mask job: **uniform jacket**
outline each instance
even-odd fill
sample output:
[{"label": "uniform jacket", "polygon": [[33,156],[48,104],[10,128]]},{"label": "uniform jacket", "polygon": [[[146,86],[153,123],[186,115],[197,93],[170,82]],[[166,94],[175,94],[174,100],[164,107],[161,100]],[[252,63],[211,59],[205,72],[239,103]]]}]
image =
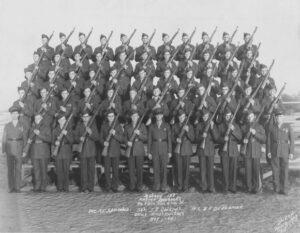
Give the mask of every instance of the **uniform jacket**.
[{"label": "uniform jacket", "polygon": [[[186,131],[181,139],[182,141],[180,149],[180,155],[185,156],[190,156],[193,154],[192,147],[192,143],[195,139],[194,129],[192,125],[190,124],[188,124],[189,129],[187,133]],[[184,125],[179,122],[178,122],[173,125],[172,130],[173,147],[175,150],[177,143],[176,139],[179,138],[180,133],[183,126]]]},{"label": "uniform jacket", "polygon": [[[50,158],[50,145],[52,141],[52,131],[49,125],[42,123],[42,124],[39,129],[40,133],[39,135],[35,135],[33,138],[33,139],[30,150],[31,158],[32,159],[46,159]],[[35,126],[33,126],[30,131],[29,135],[32,135],[35,128]]]},{"label": "uniform jacket", "polygon": [[213,129],[210,128],[207,133],[207,136],[205,140],[205,144],[204,149],[200,148],[201,144],[203,140],[203,135],[205,127],[208,122],[201,122],[197,124],[196,129],[195,135],[196,135],[197,151],[198,155],[203,156],[214,156],[215,154],[215,144],[219,138],[219,131],[216,125],[213,126]]},{"label": "uniform jacket", "polygon": [[[145,142],[146,144],[148,135],[147,130],[144,124],[141,124],[139,128],[140,132],[140,134],[138,135],[136,135],[135,139],[133,142],[133,143],[131,151],[131,155],[136,156],[145,156],[145,149],[144,144]],[[132,123],[125,125],[124,133],[125,139],[125,143],[127,146],[127,142],[131,140],[130,139],[136,126],[134,128]]]},{"label": "uniform jacket", "polygon": [[[72,159],[72,146],[74,142],[74,136],[71,125],[69,124],[66,130],[67,130],[67,135],[65,135],[61,141],[60,147],[57,155],[56,159]],[[58,136],[60,135],[61,131],[60,125],[59,124],[53,129],[52,136],[52,143],[54,146]]]}]

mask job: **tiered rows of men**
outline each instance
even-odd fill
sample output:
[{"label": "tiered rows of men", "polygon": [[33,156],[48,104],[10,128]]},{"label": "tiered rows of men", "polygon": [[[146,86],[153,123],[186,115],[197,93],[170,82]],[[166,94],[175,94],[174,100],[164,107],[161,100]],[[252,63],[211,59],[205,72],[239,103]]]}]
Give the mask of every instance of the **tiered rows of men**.
[{"label": "tiered rows of men", "polygon": [[[92,31],[87,36],[83,33],[79,33],[79,44],[73,49],[68,41],[74,30],[67,36],[63,33],[59,33],[61,43],[54,48],[48,46],[52,36],[42,35],[42,45],[33,55],[33,63],[24,69],[25,79],[18,89],[19,97],[10,109],[12,121],[5,126],[3,138],[3,152],[7,154],[8,164],[9,188],[11,192],[19,192],[22,157],[29,157],[32,161],[34,173],[34,192],[46,191],[47,181],[47,166],[51,155],[56,161],[57,191],[69,191],[69,171],[73,153],[72,149],[74,144],[78,144],[80,162],[81,192],[90,192],[94,190],[95,162],[103,160],[105,171],[105,191],[120,191],[119,168],[121,145],[125,145],[130,180],[128,190],[143,191],[145,187],[143,183],[143,166],[146,157],[153,161],[154,182],[153,191],[168,191],[167,180],[167,166],[171,158],[175,173],[175,186],[177,191],[189,191],[189,174],[191,157],[194,153],[192,144],[196,144],[196,154],[199,158],[200,176],[200,187],[203,192],[215,192],[214,181],[214,160],[217,147],[221,160],[224,192],[236,192],[238,159],[243,158],[245,167],[245,178],[244,182],[247,192],[260,192],[260,161],[262,154],[262,145],[266,144],[266,155],[273,168],[274,192],[287,193],[287,183],[288,159],[293,153],[293,138],[290,126],[282,123],[282,112],[283,108],[280,97],[284,87],[278,92],[270,72],[274,62],[268,67],[257,60],[259,47],[252,43],[256,29],[252,34],[244,33],[244,44],[240,46],[233,44],[233,38],[237,30],[230,36],[227,32],[223,32],[223,42],[214,47],[211,43],[215,30],[210,37],[206,32],[202,33],[202,43],[196,46],[191,44],[195,29],[190,36],[183,32],[182,43],[177,47],[171,45],[178,32],[170,39],[168,34],[162,33],[163,44],[156,49],[150,44],[156,31],[149,37],[146,33],[142,33],[142,45],[134,49],[129,45],[135,31],[128,37],[124,34],[120,35],[121,45],[114,50],[107,45],[113,33],[108,38],[104,35],[100,35],[100,46],[93,50],[88,41]],[[131,65],[134,59],[137,65]]]}]

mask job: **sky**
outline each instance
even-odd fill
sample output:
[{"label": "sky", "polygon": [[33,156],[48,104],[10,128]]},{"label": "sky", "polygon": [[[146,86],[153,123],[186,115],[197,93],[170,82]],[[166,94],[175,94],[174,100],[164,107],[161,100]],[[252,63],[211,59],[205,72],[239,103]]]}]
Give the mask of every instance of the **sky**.
[{"label": "sky", "polygon": [[151,43],[156,47],[161,44],[161,35],[164,31],[171,36],[180,27],[180,35],[173,41],[174,46],[180,44],[182,31],[190,34],[196,26],[198,28],[192,41],[193,45],[201,41],[201,34],[203,30],[210,34],[217,25],[218,30],[213,40],[213,44],[220,42],[224,31],[232,33],[237,25],[239,29],[233,41],[243,43],[243,32],[252,32],[255,26],[259,27],[254,39],[255,44],[261,43],[259,62],[269,65],[274,58],[275,64],[271,73],[279,88],[287,81],[286,93],[291,94],[300,93],[300,0],[225,0],[221,1],[213,0],[130,0],[30,0],[23,1],[9,0],[0,0],[0,50],[2,54],[0,58],[0,110],[6,110],[18,96],[17,87],[24,79],[23,69],[32,62],[32,55],[34,50],[41,46],[41,34],[45,33],[49,35],[55,30],[55,34],[49,46],[55,47],[59,42],[59,31],[68,34],[75,26],[76,30],[69,42],[73,46],[78,44],[78,32],[88,33],[92,26],[94,29],[89,41],[93,48],[99,45],[99,37],[101,33],[108,35],[110,31],[114,31],[110,44],[113,49],[120,44],[120,33],[130,34],[136,27],[137,32],[131,42],[132,47],[138,47],[141,43],[141,33],[151,34],[155,28],[157,32]]}]

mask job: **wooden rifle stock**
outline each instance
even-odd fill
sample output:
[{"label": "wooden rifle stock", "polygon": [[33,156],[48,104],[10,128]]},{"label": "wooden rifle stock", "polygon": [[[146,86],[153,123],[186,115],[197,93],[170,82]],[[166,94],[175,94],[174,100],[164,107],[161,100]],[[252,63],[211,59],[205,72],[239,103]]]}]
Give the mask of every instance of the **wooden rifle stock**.
[{"label": "wooden rifle stock", "polygon": [[[119,115],[118,113],[115,117],[114,121],[109,131],[109,134],[107,136],[105,141],[109,143],[113,135],[110,133],[111,130],[115,128],[117,120],[118,120]],[[103,150],[102,151],[102,156],[106,157],[108,154],[108,150],[109,144],[108,146],[104,146]]]},{"label": "wooden rifle stock", "polygon": [[128,39],[123,45],[124,46],[129,46],[131,40],[136,32],[136,29],[134,29],[134,30]]},{"label": "wooden rifle stock", "polygon": [[178,29],[172,37],[166,44],[167,45],[172,45],[173,41],[176,37],[178,34],[180,30],[179,27]]},{"label": "wooden rifle stock", "polygon": [[280,97],[282,94],[286,86],[286,83],[284,83],[284,84],[280,91],[276,97],[272,102],[270,107],[269,108],[267,112],[267,117],[268,119],[266,120],[269,120],[272,113],[274,109],[275,105],[276,104],[277,104],[280,98]]},{"label": "wooden rifle stock", "polygon": [[248,68],[247,69],[247,78],[245,82],[247,85],[250,79],[251,70],[255,63],[256,59],[257,58],[259,49],[260,49],[261,43],[259,43],[258,47],[254,54],[253,55],[252,59]]}]

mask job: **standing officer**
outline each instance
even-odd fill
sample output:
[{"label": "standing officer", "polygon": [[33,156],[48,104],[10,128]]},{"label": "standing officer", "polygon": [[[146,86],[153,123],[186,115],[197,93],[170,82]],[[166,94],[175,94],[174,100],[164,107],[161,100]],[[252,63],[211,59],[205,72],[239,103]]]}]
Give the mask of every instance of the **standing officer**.
[{"label": "standing officer", "polygon": [[269,134],[267,142],[267,155],[270,160],[271,158],[271,163],[273,174],[273,179],[274,191],[283,194],[287,194],[288,190],[288,169],[289,159],[293,159],[294,149],[294,137],[292,127],[288,124],[283,122],[283,112],[279,110],[275,110],[275,123],[271,126],[269,130]]},{"label": "standing officer", "polygon": [[[266,143],[266,137],[264,128],[259,124],[254,123],[256,117],[254,113],[250,109],[247,116],[247,123],[241,127],[243,136],[243,142],[246,146],[245,162],[246,182],[247,192],[251,193],[255,193],[259,192],[260,167],[260,159],[262,154],[261,150],[262,144]],[[249,140],[244,136],[248,134],[249,131],[251,134]]]},{"label": "standing officer", "polygon": [[[122,128],[116,117],[115,111],[111,109],[106,112],[107,120],[102,123],[100,131],[100,144],[103,146],[108,148],[108,153],[104,157],[105,174],[106,186],[106,190],[108,193],[111,189],[114,192],[122,191],[119,188],[119,166],[120,152],[121,154],[120,148],[120,144],[124,142],[124,133]],[[109,135],[111,135],[110,140],[111,141],[107,141]],[[110,170],[112,167],[112,180]],[[118,121],[114,124],[114,123],[115,121]]]},{"label": "standing officer", "polygon": [[47,168],[50,157],[50,144],[52,140],[52,132],[49,124],[45,124],[45,120],[43,120],[43,116],[40,114],[36,114],[34,118],[34,122],[33,126],[30,131],[29,135],[34,135],[32,142],[31,149],[31,158],[33,166],[34,174],[35,177],[34,192],[45,192],[47,184]]},{"label": "standing officer", "polygon": [[28,127],[19,120],[19,116],[21,109],[15,106],[9,107],[9,111],[11,114],[11,122],[5,124],[2,139],[2,153],[6,155],[7,159],[8,183],[9,192],[20,192],[21,178],[22,154],[24,144],[27,142],[28,132]]},{"label": "standing officer", "polygon": [[154,183],[153,191],[160,191],[164,192],[167,191],[167,166],[168,162],[172,155],[172,144],[171,131],[170,127],[163,119],[163,109],[159,108],[155,110],[156,122],[150,125],[149,129],[148,138],[148,156],[150,160],[153,159]]},{"label": "standing officer", "polygon": [[[137,126],[140,120],[140,113],[136,110],[131,110],[131,122],[125,126],[125,133],[124,131],[126,145],[131,147],[131,151],[130,156],[128,159],[129,178],[130,182],[129,189],[132,191],[136,189],[139,192],[143,191],[143,167],[145,152],[144,143],[147,142],[147,129],[143,123],[141,123],[138,129]],[[130,139],[134,132],[136,136],[134,141],[130,141]]]},{"label": "standing officer", "polygon": [[[66,128],[66,129],[63,130],[67,121],[66,116],[65,114],[59,114],[56,118],[58,122],[57,126],[54,129],[52,135],[52,143],[53,143],[55,147],[59,147],[57,155],[55,157],[56,164],[57,182],[57,191],[60,192],[69,192],[69,173],[70,165],[72,158],[72,146],[74,142],[74,137],[72,129],[72,125],[69,123]],[[58,137],[61,133],[64,135],[61,141],[58,141]]]},{"label": "standing officer", "polygon": [[[74,134],[75,134],[75,141],[78,143],[83,143],[82,150],[80,154],[80,165],[81,187],[81,192],[84,193],[92,192],[94,189],[95,167],[95,162],[96,162],[95,158],[97,154],[97,146],[96,144],[99,140],[99,133],[95,121],[90,126],[89,124],[91,117],[91,113],[88,109],[82,112],[82,121],[77,124]],[[86,139],[83,136],[86,131],[87,133]]]},{"label": "standing officer", "polygon": [[[180,109],[178,112],[178,118],[179,122],[176,123],[172,128],[173,142],[176,147],[176,144],[180,143],[180,152],[179,154],[175,154],[176,158],[177,175],[178,191],[182,191],[184,192],[188,191],[189,187],[189,173],[190,157],[191,157],[193,153],[192,148],[192,143],[194,140],[194,131],[193,126],[189,123],[185,124],[186,118],[186,113],[184,110]],[[184,130],[184,134],[180,139],[179,135],[180,135],[182,130]]]},{"label": "standing officer", "polygon": [[[199,157],[200,167],[200,172],[201,188],[203,192],[207,191],[211,193],[215,193],[214,182],[214,162],[215,148],[215,144],[219,138],[219,132],[217,127],[215,126],[213,121],[208,121],[211,114],[207,109],[202,109],[202,119],[203,121],[197,124],[195,133],[196,137],[196,141],[198,146],[197,149],[197,153]],[[210,124],[208,132],[204,132],[204,130],[208,124]],[[204,147],[200,147],[204,139],[205,141]]]}]

